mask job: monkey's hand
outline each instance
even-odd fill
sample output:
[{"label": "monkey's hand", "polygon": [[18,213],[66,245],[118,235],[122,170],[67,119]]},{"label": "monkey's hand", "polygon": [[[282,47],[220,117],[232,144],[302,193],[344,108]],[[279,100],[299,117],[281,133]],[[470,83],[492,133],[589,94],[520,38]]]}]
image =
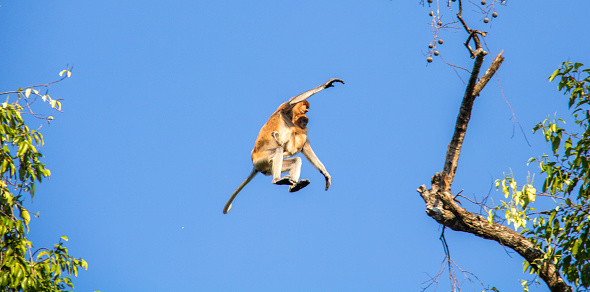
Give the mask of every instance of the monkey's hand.
[{"label": "monkey's hand", "polygon": [[324,174],[326,182],[326,186],[325,190],[327,191],[329,188],[331,184],[331,177],[330,175],[326,173],[327,174]]},{"label": "monkey's hand", "polygon": [[335,78],[329,80],[324,84],[325,88],[333,87],[334,86],[333,83],[335,82],[339,82],[343,84],[345,84],[345,82],[343,80]]},{"label": "monkey's hand", "polygon": [[282,147],[283,146],[281,142],[279,140],[279,132],[277,131],[273,131],[271,134],[273,138],[274,138],[278,145]]}]

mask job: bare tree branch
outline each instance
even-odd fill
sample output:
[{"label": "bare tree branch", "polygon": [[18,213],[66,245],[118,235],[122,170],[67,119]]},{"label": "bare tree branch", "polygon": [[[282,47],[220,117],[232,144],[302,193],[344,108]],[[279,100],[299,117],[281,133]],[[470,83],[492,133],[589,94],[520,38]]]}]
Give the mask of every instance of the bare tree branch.
[{"label": "bare tree branch", "polygon": [[572,291],[572,288],[565,283],[554,263],[550,260],[544,258],[544,253],[525,237],[519,233],[503,225],[493,222],[488,222],[487,218],[472,213],[458,205],[451,192],[451,187],[455,174],[462,145],[470,118],[473,105],[475,99],[501,65],[504,59],[501,51],[478,82],[478,77],[485,55],[483,49],[479,48],[475,52],[476,59],[464,96],[456,122],[454,134],[448,148],[443,171],[434,175],[431,183],[433,188],[427,189],[424,184],[417,189],[425,202],[427,214],[439,223],[456,231],[468,232],[482,238],[493,240],[514,250],[527,260],[531,266],[539,271],[539,275],[547,284],[551,291]]},{"label": "bare tree branch", "polygon": [[457,120],[453,137],[448,147],[447,154],[443,171],[447,176],[449,189],[453,181],[456,170],[461,149],[469,120],[470,120],[473,103],[475,99],[489,80],[495,73],[505,58],[499,54],[480,80],[477,82],[478,75],[480,71],[484,58],[484,54],[482,49],[479,49],[469,81],[466,89]]},{"label": "bare tree branch", "polygon": [[531,265],[539,270],[539,275],[547,284],[551,291],[572,291],[571,287],[566,284],[561,277],[558,270],[553,262],[544,258],[544,253],[535,247],[527,238],[506,226],[493,222],[490,224],[486,218],[474,214],[467,211],[456,203],[450,193],[445,191],[441,191],[437,185],[441,183],[441,174],[434,175],[432,189],[428,190],[423,184],[418,191],[427,204],[427,213],[439,223],[456,231],[468,232],[485,239],[493,240],[514,250],[527,260]]}]

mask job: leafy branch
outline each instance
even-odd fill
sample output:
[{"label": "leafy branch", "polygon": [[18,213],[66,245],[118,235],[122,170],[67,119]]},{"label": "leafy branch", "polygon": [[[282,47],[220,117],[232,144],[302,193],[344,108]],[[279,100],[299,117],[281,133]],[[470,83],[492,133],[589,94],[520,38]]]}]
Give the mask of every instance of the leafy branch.
[{"label": "leafy branch", "polygon": [[[28,115],[41,120],[51,121],[54,117],[37,114],[31,106],[39,99],[49,104],[52,109],[61,112],[61,99],[53,99],[48,94],[49,87],[71,76],[71,67],[60,72],[61,79],[49,83],[24,87],[17,90],[1,92],[0,95],[6,96],[6,100],[0,104],[0,290],[9,292],[18,291],[63,291],[68,288],[74,288],[69,274],[76,276],[80,267],[87,270],[87,263],[82,259],[77,259],[71,256],[61,240],[51,249],[41,248],[32,253],[33,244],[26,238],[31,218],[29,211],[25,208],[23,192],[29,193],[32,199],[36,191],[36,184],[50,176],[51,172],[41,161],[43,155],[37,150],[44,143],[42,134],[37,130],[30,129],[22,115]],[[67,237],[61,236],[62,240],[67,241]]]}]

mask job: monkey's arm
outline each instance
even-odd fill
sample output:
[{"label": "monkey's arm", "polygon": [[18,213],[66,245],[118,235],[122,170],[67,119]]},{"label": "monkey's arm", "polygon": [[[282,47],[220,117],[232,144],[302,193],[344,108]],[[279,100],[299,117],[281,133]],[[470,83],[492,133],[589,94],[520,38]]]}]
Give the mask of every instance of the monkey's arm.
[{"label": "monkey's arm", "polygon": [[343,84],[344,84],[344,80],[334,78],[329,80],[325,83],[313,89],[307,91],[301,94],[290,99],[288,102],[289,105],[293,105],[297,103],[307,99],[313,95],[327,88],[332,87],[334,82],[339,82]]},{"label": "monkey's arm", "polygon": [[311,162],[313,166],[317,169],[324,175],[326,182],[326,186],[325,190],[328,190],[331,184],[331,177],[325,167],[315,154],[312,149],[310,145],[309,140],[307,140],[302,149],[301,153]]}]

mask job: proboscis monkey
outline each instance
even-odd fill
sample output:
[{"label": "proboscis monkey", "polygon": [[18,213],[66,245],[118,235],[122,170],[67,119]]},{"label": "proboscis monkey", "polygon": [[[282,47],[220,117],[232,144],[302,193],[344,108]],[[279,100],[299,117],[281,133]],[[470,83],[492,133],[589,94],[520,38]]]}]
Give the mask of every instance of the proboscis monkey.
[{"label": "proboscis monkey", "polygon": [[[330,79],[325,83],[292,98],[281,105],[272,115],[260,131],[251,154],[253,168],[250,174],[231,195],[223,210],[224,215],[231,209],[233,201],[237,195],[254,177],[259,172],[267,176],[272,175],[272,183],[279,185],[289,185],[289,192],[295,192],[305,187],[311,182],[307,179],[299,180],[302,161],[300,157],[289,158],[301,152],[312,164],[316,168],[324,175],[326,182],[325,190],[329,189],[331,182],[331,177],[324,166],[314,153],[307,137],[307,127],[308,119],[306,114],[310,105],[307,99],[313,95],[327,88],[332,87],[334,82],[345,83],[339,79]],[[281,173],[289,171],[289,174],[281,177]]]}]

